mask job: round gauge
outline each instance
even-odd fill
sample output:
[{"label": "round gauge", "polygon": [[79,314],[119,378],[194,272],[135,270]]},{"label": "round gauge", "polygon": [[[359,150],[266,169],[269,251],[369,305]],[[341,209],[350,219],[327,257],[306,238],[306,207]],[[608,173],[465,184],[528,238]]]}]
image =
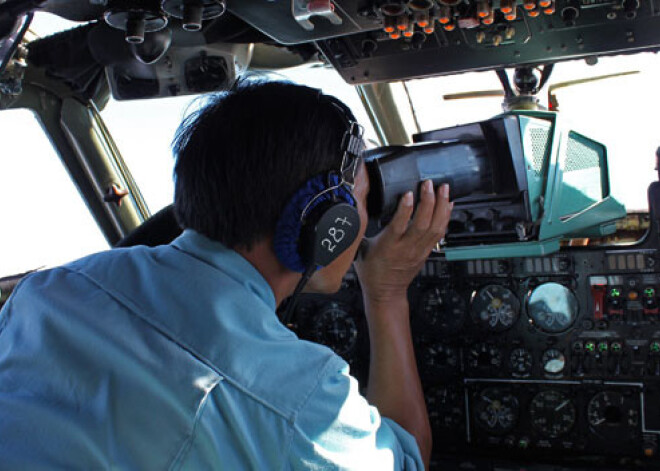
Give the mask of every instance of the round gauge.
[{"label": "round gauge", "polygon": [[477,424],[494,434],[498,434],[505,433],[513,429],[517,423],[519,411],[519,404],[517,398],[508,391],[495,387],[484,389],[475,399],[474,417]]},{"label": "round gauge", "polygon": [[576,409],[574,403],[563,393],[559,391],[550,390],[538,393],[532,400],[530,406],[530,415],[532,424],[537,431],[542,435],[549,438],[556,438],[565,434],[571,430],[575,424],[576,420]]},{"label": "round gauge", "polygon": [[566,360],[564,355],[559,349],[552,348],[545,351],[542,356],[541,363],[542,363],[544,372],[549,375],[556,376],[561,376],[562,372],[563,372],[566,365]]},{"label": "round gauge", "polygon": [[343,307],[336,303],[331,303],[322,309],[319,313],[315,315],[312,321],[312,326],[314,334],[314,340],[331,348],[340,356],[345,356],[351,354],[357,345],[358,335],[357,323],[354,317]]},{"label": "round gauge", "polygon": [[620,440],[625,438],[629,440],[634,438],[631,433],[638,429],[639,421],[639,409],[637,400],[632,396],[627,396],[617,392],[609,391],[604,391],[595,395],[589,402],[587,409],[587,415],[588,421],[592,429],[598,434],[608,439],[615,440]]},{"label": "round gauge", "polygon": [[446,368],[453,369],[457,367],[459,363],[459,356],[456,349],[443,343],[435,343],[426,346],[422,352],[422,360],[425,368],[429,369],[434,373]]},{"label": "round gauge", "polygon": [[439,428],[455,429],[463,424],[463,400],[462,395],[452,388],[439,387],[430,390],[426,395],[426,400],[429,417],[432,427]]},{"label": "round gauge", "polygon": [[502,352],[498,347],[484,343],[476,344],[473,348],[469,349],[467,363],[472,368],[476,368],[499,369],[502,364]]},{"label": "round gauge", "polygon": [[509,366],[513,376],[520,377],[530,376],[533,360],[532,354],[526,348],[517,348],[512,351],[509,357]]},{"label": "round gauge", "polygon": [[459,330],[462,326],[466,309],[466,302],[455,290],[444,287],[435,287],[424,292],[421,299],[419,314],[420,319],[423,326],[432,329],[445,333],[453,333]]},{"label": "round gauge", "polygon": [[527,304],[528,315],[536,326],[541,330],[548,333],[559,333],[568,330],[574,323],[578,315],[578,303],[577,299],[572,291],[566,287],[558,283],[551,282],[542,284],[535,288],[528,297]]},{"label": "round gauge", "polygon": [[501,332],[511,328],[519,317],[520,304],[517,298],[512,291],[499,285],[488,285],[476,292],[472,300],[471,312],[473,321],[478,325],[487,330],[495,332]]}]

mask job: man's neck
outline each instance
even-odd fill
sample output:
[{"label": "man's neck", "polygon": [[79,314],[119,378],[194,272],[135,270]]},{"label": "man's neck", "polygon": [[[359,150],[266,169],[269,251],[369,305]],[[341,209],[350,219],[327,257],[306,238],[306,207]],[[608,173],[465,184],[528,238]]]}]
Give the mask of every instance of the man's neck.
[{"label": "man's neck", "polygon": [[301,275],[286,268],[277,258],[272,248],[272,242],[269,238],[256,244],[249,250],[238,247],[233,249],[251,263],[264,278],[271,288],[275,297],[276,305],[279,306],[282,301],[293,293]]}]

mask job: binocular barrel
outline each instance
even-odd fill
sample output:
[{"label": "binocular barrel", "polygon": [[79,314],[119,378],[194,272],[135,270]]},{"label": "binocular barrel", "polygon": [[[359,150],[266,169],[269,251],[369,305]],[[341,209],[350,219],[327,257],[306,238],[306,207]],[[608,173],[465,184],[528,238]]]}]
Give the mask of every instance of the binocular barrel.
[{"label": "binocular barrel", "polygon": [[432,180],[434,188],[446,183],[450,185],[450,196],[452,200],[477,193],[486,194],[493,192],[492,171],[485,141],[473,141],[471,142],[436,142],[419,144],[408,146],[389,146],[368,150],[363,154],[370,180],[370,190],[368,200],[368,212],[371,219],[384,221],[388,219],[394,214],[401,196],[408,191],[412,191],[416,202],[419,195],[420,183],[428,179]]}]

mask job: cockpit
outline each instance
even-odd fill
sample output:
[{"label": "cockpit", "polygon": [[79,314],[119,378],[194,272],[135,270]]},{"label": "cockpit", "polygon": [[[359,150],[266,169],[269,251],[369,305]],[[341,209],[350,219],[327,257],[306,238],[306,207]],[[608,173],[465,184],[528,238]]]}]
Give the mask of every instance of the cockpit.
[{"label": "cockpit", "polygon": [[[202,94],[229,89],[240,76],[266,76],[314,86],[345,101],[365,128],[367,167],[382,189],[371,196],[372,232],[385,223],[392,201],[425,177],[451,183],[456,204],[446,237],[429,258],[408,292],[415,351],[434,437],[431,470],[651,470],[660,468],[660,190],[655,153],[660,141],[655,116],[660,106],[657,79],[660,74],[660,2],[653,0],[330,0],[250,1],[214,0],[95,1],[7,0],[0,3],[0,183],[4,224],[0,241],[0,304],[26,273],[119,245],[168,243],[180,232],[169,206],[173,197],[171,141],[180,119],[199,106]],[[326,345],[346,360],[363,388],[368,380],[369,343],[358,279],[349,271],[337,295],[302,294],[288,325],[299,337]]]}]

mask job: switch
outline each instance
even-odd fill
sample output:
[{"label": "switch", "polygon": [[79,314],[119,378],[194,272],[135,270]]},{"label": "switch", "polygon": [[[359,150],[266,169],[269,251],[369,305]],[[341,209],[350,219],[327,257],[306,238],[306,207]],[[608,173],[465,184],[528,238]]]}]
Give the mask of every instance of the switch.
[{"label": "switch", "polygon": [[481,0],[477,4],[477,13],[478,17],[483,19],[484,18],[488,17],[491,13],[492,12],[492,8],[490,4],[486,1]]},{"label": "switch", "polygon": [[383,28],[386,33],[390,34],[395,32],[396,28],[396,24],[397,22],[396,17],[390,16],[384,16],[383,21]]},{"label": "switch", "polygon": [[595,320],[604,320],[604,311],[605,287],[604,285],[591,285],[591,291],[594,304],[593,306],[594,316]]},{"label": "switch", "polygon": [[438,20],[439,23],[443,25],[450,23],[452,17],[452,13],[451,8],[445,5],[441,5],[439,9]]},{"label": "switch", "polygon": [[402,32],[408,30],[410,26],[410,18],[405,14],[398,16],[397,19],[396,26],[398,30]]},{"label": "switch", "polygon": [[650,343],[649,348],[649,359],[650,365],[648,365],[648,369],[649,373],[655,376],[660,376],[660,344],[657,340]]},{"label": "switch", "polygon": [[500,9],[503,14],[507,14],[511,13],[514,9],[515,6],[512,0],[500,0]]},{"label": "switch", "polygon": [[607,314],[614,315],[623,315],[623,311],[622,304],[623,304],[622,297],[622,291],[619,287],[614,287],[609,290],[607,298],[608,304]]},{"label": "switch", "polygon": [[595,353],[596,349],[596,345],[595,342],[591,341],[587,341],[585,344],[585,351],[589,353]]},{"label": "switch", "polygon": [[643,439],[643,452],[646,458],[651,458],[656,455],[657,447],[657,436],[649,434],[644,434]]},{"label": "switch", "polygon": [[643,292],[642,297],[643,309],[645,315],[658,315],[659,311],[656,294],[657,294],[655,288],[651,287],[646,287]]}]

